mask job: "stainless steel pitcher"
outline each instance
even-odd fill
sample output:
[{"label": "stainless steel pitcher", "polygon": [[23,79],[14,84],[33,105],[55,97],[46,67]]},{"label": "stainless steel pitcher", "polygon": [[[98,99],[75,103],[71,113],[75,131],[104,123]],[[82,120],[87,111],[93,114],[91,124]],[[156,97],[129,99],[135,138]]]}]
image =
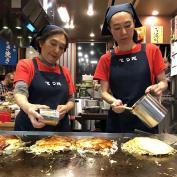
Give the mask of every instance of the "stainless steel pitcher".
[{"label": "stainless steel pitcher", "polygon": [[139,99],[132,107],[133,109],[130,111],[134,114],[139,118],[147,125],[152,128],[159,124],[165,117],[167,113],[167,109],[161,104],[160,103],[157,99],[150,94],[147,94]]}]

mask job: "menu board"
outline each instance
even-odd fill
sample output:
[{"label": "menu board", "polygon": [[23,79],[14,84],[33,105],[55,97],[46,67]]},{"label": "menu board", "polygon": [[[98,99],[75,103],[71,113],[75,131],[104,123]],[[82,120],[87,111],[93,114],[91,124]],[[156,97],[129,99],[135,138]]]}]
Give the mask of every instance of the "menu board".
[{"label": "menu board", "polygon": [[151,43],[160,44],[164,43],[163,42],[163,26],[151,26]]}]

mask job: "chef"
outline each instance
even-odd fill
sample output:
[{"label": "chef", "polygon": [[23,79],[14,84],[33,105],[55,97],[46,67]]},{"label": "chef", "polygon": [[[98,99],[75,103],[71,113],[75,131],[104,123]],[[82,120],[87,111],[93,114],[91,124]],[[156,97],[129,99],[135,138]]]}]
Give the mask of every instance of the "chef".
[{"label": "chef", "polygon": [[104,100],[111,104],[111,108],[108,114],[107,125],[106,129],[108,133],[109,132],[129,133],[134,132],[134,129],[137,129],[153,133],[157,133],[159,127],[151,128],[151,129],[144,125],[140,119],[134,115],[124,109],[124,105],[131,106],[141,97],[145,94],[150,92],[156,96],[160,96],[167,87],[167,82],[164,71],[165,67],[161,53],[158,47],[154,45],[150,44],[141,44],[137,39],[137,33],[135,29],[137,27],[141,27],[142,25],[132,5],[132,4],[127,3],[125,4],[120,4],[109,7],[106,13],[103,27],[102,31],[102,35],[112,35],[117,45],[112,51],[102,55],[97,66],[95,73],[94,78],[100,80],[101,86],[101,90],[102,96]]},{"label": "chef", "polygon": [[[23,59],[19,61],[17,65],[16,70],[14,81],[15,87],[14,92],[14,96],[17,103],[21,109],[15,120],[15,130],[22,131],[70,131],[68,113],[74,106],[74,94],[75,90],[71,76],[69,71],[66,67],[58,65],[57,62],[60,58],[62,54],[66,51],[68,44],[68,36],[64,29],[54,25],[47,25],[38,32],[33,38],[32,42],[32,46],[39,52],[39,56],[37,56],[32,59]],[[38,109],[47,109],[49,108],[58,111],[60,116],[60,122],[56,126],[46,125],[44,122],[44,118],[39,114]]]}]

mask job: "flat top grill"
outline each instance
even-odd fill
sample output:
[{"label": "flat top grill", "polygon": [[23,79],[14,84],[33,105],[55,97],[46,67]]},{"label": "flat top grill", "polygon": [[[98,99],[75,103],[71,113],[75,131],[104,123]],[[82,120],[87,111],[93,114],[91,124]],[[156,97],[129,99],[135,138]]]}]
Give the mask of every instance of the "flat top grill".
[{"label": "flat top grill", "polygon": [[[0,131],[0,134],[14,134],[20,136],[25,141],[30,142],[34,142],[44,136],[55,134],[73,136],[77,138],[85,136],[93,136],[106,137],[112,139],[114,139],[118,141],[119,150],[113,155],[109,157],[98,155],[87,154],[86,156],[81,156],[75,152],[64,152],[52,155],[48,155],[36,156],[32,154],[22,151],[14,155],[8,156],[0,156],[0,177],[43,177],[47,176],[54,177],[105,177],[109,176],[112,177],[177,177],[177,154],[170,156],[157,157],[139,156],[135,156],[127,154],[121,151],[120,147],[121,143],[125,142],[129,139],[138,135],[132,134],[122,134],[92,133],[82,133],[78,132],[74,133],[61,133],[43,132],[45,133],[37,132],[4,132]],[[162,137],[168,139],[167,136],[158,135]]]}]

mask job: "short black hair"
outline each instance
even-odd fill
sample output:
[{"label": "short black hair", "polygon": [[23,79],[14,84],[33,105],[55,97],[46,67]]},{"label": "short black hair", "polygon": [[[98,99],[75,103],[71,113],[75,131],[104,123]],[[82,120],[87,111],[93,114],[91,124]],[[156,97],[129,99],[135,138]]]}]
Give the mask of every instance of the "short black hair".
[{"label": "short black hair", "polygon": [[39,44],[40,41],[44,41],[44,43],[47,39],[48,38],[51,36],[58,34],[63,34],[65,37],[66,41],[65,52],[68,47],[69,39],[68,35],[64,29],[59,27],[60,26],[52,25],[48,25],[44,27],[39,31],[39,32],[34,35],[32,40],[31,44],[40,54],[41,52],[41,48]]}]

